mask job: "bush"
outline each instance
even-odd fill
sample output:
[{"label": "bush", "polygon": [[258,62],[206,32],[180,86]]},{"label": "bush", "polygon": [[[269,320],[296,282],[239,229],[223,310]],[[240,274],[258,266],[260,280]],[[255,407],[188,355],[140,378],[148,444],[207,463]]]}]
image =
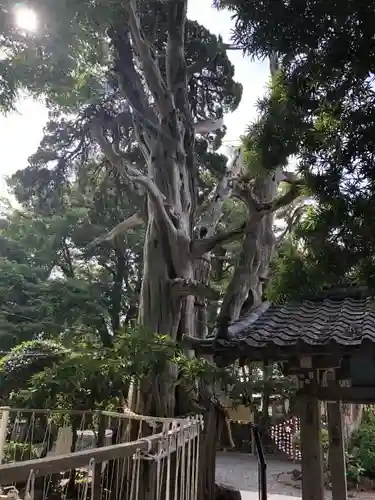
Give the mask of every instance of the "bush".
[{"label": "bush", "polygon": [[366,472],[362,465],[360,460],[358,457],[358,448],[353,448],[352,452],[346,452],[345,456],[346,458],[346,464],[347,478],[358,486],[360,479]]},{"label": "bush", "polygon": [[38,452],[35,446],[26,443],[11,441],[5,445],[3,463],[10,463],[29,460],[39,458]]},{"label": "bush", "polygon": [[366,476],[375,477],[375,415],[371,412],[367,411],[359,428],[356,443],[356,457],[360,465],[364,470]]}]

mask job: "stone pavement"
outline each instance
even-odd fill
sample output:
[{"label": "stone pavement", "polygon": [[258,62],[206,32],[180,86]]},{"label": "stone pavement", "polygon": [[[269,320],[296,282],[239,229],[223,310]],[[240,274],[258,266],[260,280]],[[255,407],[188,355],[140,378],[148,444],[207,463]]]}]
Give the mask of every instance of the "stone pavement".
[{"label": "stone pavement", "polygon": [[[241,490],[242,500],[258,500],[258,471],[256,459],[249,455],[229,452],[227,453],[219,453],[217,457],[217,463],[216,478],[218,483],[223,483],[232,486]],[[269,500],[297,500],[301,498],[301,490],[281,484],[277,480],[277,474],[290,471],[295,467],[291,462],[283,461],[272,458],[267,458],[268,499]],[[375,493],[370,493],[350,492],[349,496],[358,500],[375,500]],[[329,500],[332,497],[328,491],[325,499]]]}]

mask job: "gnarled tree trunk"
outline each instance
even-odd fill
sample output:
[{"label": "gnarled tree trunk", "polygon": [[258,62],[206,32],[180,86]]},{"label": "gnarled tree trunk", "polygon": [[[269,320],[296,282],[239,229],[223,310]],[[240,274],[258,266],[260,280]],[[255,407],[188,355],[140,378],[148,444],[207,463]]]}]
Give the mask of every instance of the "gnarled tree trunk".
[{"label": "gnarled tree trunk", "polygon": [[[296,193],[276,199],[277,178],[272,175],[255,181],[255,186],[250,186],[238,179],[242,164],[235,161],[221,182],[207,215],[194,230],[197,199],[197,171],[195,155],[195,133],[211,132],[222,125],[209,120],[203,123],[194,123],[188,100],[188,82],[193,73],[186,66],[184,45],[187,0],[167,0],[168,10],[167,42],[165,52],[165,74],[161,70],[154,52],[142,32],[133,1],[126,3],[127,23],[120,22],[108,32],[117,56],[115,68],[121,90],[131,109],[135,137],[143,154],[147,169],[130,162],[120,148],[124,144],[109,141],[101,122],[94,123],[93,132],[106,157],[120,174],[143,189],[148,196],[147,227],[144,250],[144,268],[139,310],[139,322],[155,333],[167,334],[175,341],[181,340],[182,335],[193,337],[206,335],[205,301],[216,296],[207,284],[210,268],[210,253],[217,245],[234,237],[244,236],[243,249],[223,303],[220,319],[236,320],[251,290],[254,305],[261,295],[260,277],[267,267],[274,243],[272,236],[272,213],[296,197]],[[132,388],[129,397],[130,409],[136,412],[164,417],[180,416],[189,410],[188,398],[179,396],[177,385],[178,373],[172,365],[167,368],[168,373],[159,373],[142,387]],[[199,498],[210,500],[214,497],[215,453],[219,430],[225,419],[219,404],[214,406],[211,389],[200,384],[200,403],[204,405],[206,424],[202,441]],[[223,200],[232,195],[239,197],[249,207],[249,221],[245,227],[221,234],[215,234]],[[154,477],[151,468],[145,467],[144,484],[144,499],[152,490]],[[123,224],[128,228],[139,223],[139,216],[135,215]],[[142,69],[144,80],[140,77],[138,63]],[[206,231],[199,231],[205,221]]]}]

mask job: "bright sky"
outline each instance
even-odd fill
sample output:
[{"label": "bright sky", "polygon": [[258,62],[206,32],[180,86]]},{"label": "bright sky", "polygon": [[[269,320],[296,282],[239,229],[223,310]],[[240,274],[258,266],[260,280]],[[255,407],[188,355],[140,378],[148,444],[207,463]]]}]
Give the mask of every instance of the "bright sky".
[{"label": "bright sky", "polygon": [[[17,170],[26,167],[27,159],[36,149],[42,136],[44,125],[47,119],[47,110],[41,103],[35,102],[30,99],[22,99],[18,106],[18,112],[6,117],[0,116],[0,134],[2,141],[0,152],[0,197],[5,195],[6,191],[5,178]],[[225,117],[225,123],[228,129],[224,144],[236,143],[240,135],[245,131],[246,127],[256,117],[255,103],[264,93],[269,73],[268,63],[253,62],[248,58],[243,58],[241,51],[230,51],[229,56],[235,67],[235,79],[242,83],[244,89],[242,101],[238,109],[233,113]],[[189,0],[188,18],[197,21],[208,28],[211,32],[222,36],[224,41],[230,41],[230,36],[233,23],[228,12],[223,10],[219,12],[212,8],[210,0]],[[31,24],[36,19],[30,19]]]}]

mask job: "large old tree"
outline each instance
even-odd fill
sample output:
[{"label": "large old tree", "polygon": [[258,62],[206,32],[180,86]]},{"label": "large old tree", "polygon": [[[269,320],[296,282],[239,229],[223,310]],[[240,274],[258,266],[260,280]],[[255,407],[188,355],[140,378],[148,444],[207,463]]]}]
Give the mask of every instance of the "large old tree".
[{"label": "large old tree", "polygon": [[[304,272],[307,287],[314,283],[330,284],[338,279],[353,279],[373,286],[374,228],[373,224],[374,186],[374,112],[375,94],[373,84],[375,45],[372,34],[374,18],[373,1],[350,2],[341,7],[333,1],[314,0],[310,2],[288,1],[262,1],[222,0],[216,2],[217,6],[230,8],[235,20],[234,43],[253,56],[266,57],[270,51],[276,52],[283,71],[281,85],[284,108],[284,124],[279,130],[281,141],[289,144],[290,152],[299,156],[298,167],[303,173],[319,204],[314,206],[296,236],[302,238],[309,267]],[[289,257],[298,264],[298,252]],[[263,141],[268,141],[271,135],[263,135]]]},{"label": "large old tree", "polygon": [[[142,224],[146,226],[138,320],[151,331],[166,334],[179,343],[184,335],[195,337],[205,335],[207,330],[207,302],[215,300],[220,309],[216,325],[217,335],[225,336],[228,324],[245,311],[261,304],[263,287],[268,278],[269,262],[277,242],[273,232],[273,214],[293,202],[300,195],[300,183],[284,171],[290,151],[289,144],[281,145],[276,138],[264,149],[260,138],[269,130],[269,114],[278,128],[283,117],[278,87],[273,85],[261,111],[260,121],[250,129],[244,147],[238,151],[227,169],[217,169],[222,163],[214,151],[223,133],[222,114],[234,109],[240,99],[240,88],[233,80],[233,70],[225,53],[225,44],[202,27],[186,20],[187,0],[170,0],[163,2],[74,2],[69,6],[60,4],[52,11],[48,2],[40,0],[34,6],[41,19],[40,32],[32,36],[21,33],[12,25],[12,11],[3,6],[7,29],[1,42],[7,57],[1,62],[4,76],[1,92],[2,105],[8,110],[13,104],[17,89],[21,87],[46,98],[51,120],[40,148],[27,169],[14,177],[13,182],[16,193],[25,205],[39,203],[39,210],[53,212],[64,204],[74,175],[90,162],[105,168],[138,194],[137,210],[88,246],[88,251],[97,245],[110,243],[117,249],[126,232]],[[132,410],[169,417],[198,409],[180,390],[177,381],[179,374],[171,364],[168,375],[157,373],[148,387],[138,387],[128,399]],[[234,251],[232,242],[236,242],[238,255],[224,297],[210,286],[211,263]],[[243,224],[221,229],[226,204],[233,197],[242,206]],[[207,498],[213,497],[214,424],[205,428],[212,433],[205,442],[211,451],[206,463],[209,473],[203,480]],[[207,418],[216,418],[210,388],[200,386],[198,408],[207,412]],[[271,57],[272,79],[276,82],[278,70],[275,58]],[[145,392],[153,397],[144,399]]]},{"label": "large old tree", "polygon": [[[375,44],[373,36],[374,2],[370,0],[359,2],[354,1],[341,5],[334,1],[314,0],[310,2],[295,0],[288,1],[218,0],[216,6],[230,8],[235,20],[234,43],[253,56],[266,57],[270,51],[276,52],[283,71],[279,86],[282,90],[284,109],[284,124],[280,131],[280,140],[289,144],[291,153],[299,156],[299,170],[305,174],[306,182],[315,195],[316,204],[312,206],[295,233],[292,242],[286,246],[275,264],[275,276],[270,290],[272,298],[286,300],[299,297],[306,292],[312,292],[324,286],[351,283],[365,285],[373,291],[375,282],[374,253],[374,211],[375,189],[374,137],[375,127],[374,113],[375,95],[373,83],[374,74]],[[355,413],[354,421],[349,432],[357,427],[362,415],[360,411]],[[267,142],[267,134],[262,139]]]}]

